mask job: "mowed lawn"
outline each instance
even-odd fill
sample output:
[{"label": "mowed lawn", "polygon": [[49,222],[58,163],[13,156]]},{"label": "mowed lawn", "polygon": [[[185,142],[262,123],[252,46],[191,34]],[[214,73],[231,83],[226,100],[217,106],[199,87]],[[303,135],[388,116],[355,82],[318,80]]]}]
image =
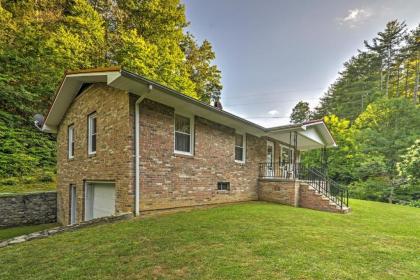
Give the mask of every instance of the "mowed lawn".
[{"label": "mowed lawn", "polygon": [[255,202],[182,212],[126,221],[105,225],[100,225],[0,249],[0,279],[420,279],[420,209],[372,202],[352,200],[353,213],[346,215],[334,214],[261,202]]}]

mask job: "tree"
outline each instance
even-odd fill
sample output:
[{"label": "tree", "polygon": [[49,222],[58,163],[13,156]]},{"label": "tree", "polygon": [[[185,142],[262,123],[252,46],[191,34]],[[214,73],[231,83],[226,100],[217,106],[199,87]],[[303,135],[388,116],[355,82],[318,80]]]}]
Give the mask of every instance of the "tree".
[{"label": "tree", "polygon": [[[389,83],[390,79],[391,67],[395,60],[398,50],[398,48],[403,41],[405,36],[406,30],[406,26],[405,22],[400,23],[396,20],[388,22],[384,31],[378,33],[378,37],[374,38],[372,44],[369,44],[366,40],[364,43],[366,48],[371,51],[376,52],[380,56],[381,60],[381,74],[385,65],[386,79],[385,96],[389,97]],[[381,92],[382,90],[382,78],[381,80]]]},{"label": "tree", "polygon": [[[354,178],[353,174],[355,162],[358,156],[355,152],[354,132],[350,125],[350,120],[342,119],[334,115],[327,115],[323,119],[330,131],[338,146],[337,148],[332,148],[327,150],[328,156],[328,173],[329,177],[338,182],[346,185],[355,179]],[[322,163],[321,160],[321,149],[302,153],[302,162],[306,165],[316,167],[320,167]]]},{"label": "tree", "polygon": [[[415,28],[417,29],[412,30],[406,38],[406,45],[402,50],[403,56],[405,63],[406,72],[405,83],[405,89],[406,95],[409,90],[410,83],[412,84],[413,92],[413,103],[417,104],[418,100],[418,96],[420,73],[420,24]],[[414,75],[410,75],[410,73],[414,73]]]},{"label": "tree", "polygon": [[[0,89],[0,117],[0,126],[7,127],[6,121],[13,120],[32,133],[24,135],[32,138],[33,142],[41,141],[50,141],[45,146],[48,156],[44,152],[29,154],[28,150],[19,147],[21,132],[7,134],[8,149],[16,143],[15,152],[22,151],[23,155],[14,157],[32,163],[18,172],[6,172],[12,174],[22,176],[32,168],[38,168],[41,161],[54,167],[53,157],[54,139],[34,130],[31,119],[34,114],[46,112],[50,104],[54,92],[65,70],[72,70],[108,66],[118,64],[126,69],[148,77],[194,98],[209,102],[211,98],[220,96],[221,87],[221,75],[216,65],[212,64],[215,56],[210,43],[206,40],[199,46],[193,36],[184,31],[188,24],[185,13],[185,6],[178,0],[29,0],[27,1],[0,1]],[[0,165],[0,174],[7,169],[20,164],[3,161]],[[50,157],[47,161],[39,160],[45,157]]]},{"label": "tree", "polygon": [[345,62],[343,71],[339,72],[339,76],[335,82],[331,85],[320,101],[320,105],[315,108],[314,118],[321,118],[326,115],[333,114],[349,120],[354,121],[357,117],[366,107],[369,103],[381,97],[380,90],[380,72],[378,71],[380,63],[379,56],[372,52],[367,52],[359,51],[357,55],[353,56],[349,61]]},{"label": "tree", "polygon": [[404,179],[405,183],[409,186],[416,187],[420,193],[420,139],[417,139],[414,144],[407,149],[405,154],[401,155],[401,161],[397,165],[398,171],[400,176]]},{"label": "tree", "polygon": [[219,100],[220,98],[222,88],[221,79],[221,74],[216,65],[211,65],[211,63],[215,58],[215,54],[209,41],[204,40],[200,47],[190,33],[187,33],[181,45],[182,49],[186,56],[186,62],[185,62],[190,78],[195,84],[197,94],[202,101],[209,102],[212,100]]},{"label": "tree", "polygon": [[[380,158],[386,170],[380,169],[377,174],[370,174],[369,177],[385,178],[389,185],[383,189],[389,202],[393,202],[397,200],[396,191],[400,191],[401,183],[398,177],[397,164],[400,160],[406,148],[412,145],[420,134],[420,128],[418,125],[420,122],[420,117],[419,108],[414,105],[408,100],[404,98],[395,98],[391,99],[382,99],[370,104],[354,123],[354,134],[357,152],[363,156],[359,158],[357,162],[359,169],[368,161],[372,158]],[[359,175],[359,179],[364,180]]]},{"label": "tree", "polygon": [[311,116],[311,110],[310,112],[309,102],[299,101],[295,106],[292,111],[291,116],[290,114],[290,119],[292,123],[301,123],[309,120]]}]

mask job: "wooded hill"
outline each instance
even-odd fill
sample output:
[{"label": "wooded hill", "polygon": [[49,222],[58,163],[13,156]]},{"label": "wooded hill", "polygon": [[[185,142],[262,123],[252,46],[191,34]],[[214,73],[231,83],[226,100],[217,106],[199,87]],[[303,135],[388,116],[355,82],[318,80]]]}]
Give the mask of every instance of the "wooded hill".
[{"label": "wooded hill", "polygon": [[191,34],[184,31],[188,24],[185,14],[185,7],[177,0],[120,1],[96,0],[42,0],[8,1],[0,0],[0,176],[4,183],[13,184],[22,178],[28,181],[52,177],[55,166],[55,141],[54,136],[41,133],[35,129],[32,118],[35,113],[45,114],[55,90],[65,70],[121,65],[126,69],[145,76],[193,97],[208,102],[212,99],[218,99],[222,88],[220,70],[211,62],[216,58],[209,41],[198,43]]},{"label": "wooded hill", "polygon": [[[323,118],[332,131],[339,145],[338,149],[330,150],[328,161],[330,177],[349,187],[353,197],[397,203],[409,203],[420,206],[420,121],[419,100],[420,56],[420,25],[413,30],[407,30],[405,23],[394,20],[387,24],[384,31],[379,32],[371,41],[365,41],[365,49],[357,51],[356,55],[346,62],[338,77],[321,99],[318,107],[311,111],[307,102],[301,101],[295,107],[291,116],[292,122]],[[320,165],[320,152],[312,152],[305,155],[305,161],[309,164]]]}]

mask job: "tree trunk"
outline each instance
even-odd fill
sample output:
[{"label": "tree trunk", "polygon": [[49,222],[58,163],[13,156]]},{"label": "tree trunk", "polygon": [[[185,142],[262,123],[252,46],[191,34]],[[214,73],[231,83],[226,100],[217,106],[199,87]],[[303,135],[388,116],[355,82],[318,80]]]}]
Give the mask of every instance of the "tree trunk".
[{"label": "tree trunk", "polygon": [[420,68],[419,57],[416,62],[416,78],[415,85],[413,93],[413,100],[414,104],[417,104],[417,96],[419,85],[419,75],[420,77],[419,68]]},{"label": "tree trunk", "polygon": [[389,99],[390,96],[389,95],[389,85],[390,69],[391,52],[391,48],[389,48],[388,53],[387,68],[386,85],[386,95]]},{"label": "tree trunk", "polygon": [[405,76],[405,94],[404,92],[405,97],[408,97],[408,93],[407,95],[408,90],[408,86],[409,70],[409,64],[407,61],[405,68],[406,69],[405,73],[406,71]]},{"label": "tree trunk", "polygon": [[388,198],[388,202],[391,204],[393,203],[394,193],[394,181],[392,178],[391,183],[391,185],[390,194]]},{"label": "tree trunk", "polygon": [[383,69],[382,62],[381,60],[380,75],[380,91],[382,95],[383,87]]},{"label": "tree trunk", "polygon": [[396,90],[396,96],[399,97],[399,88],[400,72],[400,66],[398,65],[397,79]]}]

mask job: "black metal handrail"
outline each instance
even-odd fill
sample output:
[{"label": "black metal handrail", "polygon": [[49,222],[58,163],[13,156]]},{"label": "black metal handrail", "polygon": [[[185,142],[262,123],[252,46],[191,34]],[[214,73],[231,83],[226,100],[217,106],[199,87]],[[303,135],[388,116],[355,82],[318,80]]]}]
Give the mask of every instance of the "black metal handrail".
[{"label": "black metal handrail", "polygon": [[265,162],[259,164],[259,176],[263,178],[295,179],[298,179],[306,182],[318,192],[328,198],[342,208],[344,206],[348,206],[348,190],[331,179],[323,172],[315,168],[309,167],[299,164],[286,164]]},{"label": "black metal handrail", "polygon": [[305,181],[319,193],[325,196],[342,208],[349,205],[348,193],[348,189],[341,186],[336,182],[331,179],[326,175],[318,170],[300,165],[296,177],[297,179]]}]

